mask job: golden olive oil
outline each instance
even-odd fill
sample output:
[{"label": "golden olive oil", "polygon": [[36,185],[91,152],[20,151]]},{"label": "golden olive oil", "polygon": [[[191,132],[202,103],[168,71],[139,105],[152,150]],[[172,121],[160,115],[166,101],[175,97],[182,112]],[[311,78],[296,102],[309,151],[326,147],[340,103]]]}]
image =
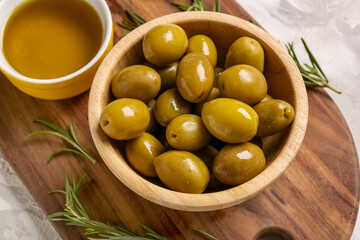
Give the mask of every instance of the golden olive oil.
[{"label": "golden olive oil", "polygon": [[96,54],[100,48],[103,36],[102,22],[98,14],[88,3],[83,0],[29,0],[17,8],[12,14],[6,24],[3,37],[3,52],[8,62],[16,71],[25,76],[40,79],[49,79],[61,77],[72,73],[78,70],[87,64]]}]

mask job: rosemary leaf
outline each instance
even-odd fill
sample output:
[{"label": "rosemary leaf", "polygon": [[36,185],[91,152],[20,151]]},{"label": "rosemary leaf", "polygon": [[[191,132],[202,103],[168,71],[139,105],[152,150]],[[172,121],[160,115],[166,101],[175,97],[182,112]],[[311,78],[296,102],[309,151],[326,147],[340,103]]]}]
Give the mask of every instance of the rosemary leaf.
[{"label": "rosemary leaf", "polygon": [[220,8],[220,0],[216,0],[216,2],[213,9],[214,12],[220,12],[221,11]]},{"label": "rosemary leaf", "polygon": [[124,22],[128,24],[128,26],[135,27],[135,29],[138,25],[134,22],[128,19],[123,19]]},{"label": "rosemary leaf", "polygon": [[197,228],[193,229],[198,232],[207,238],[207,239],[212,240],[216,240],[218,239],[209,234],[199,229],[195,229]]},{"label": "rosemary leaf", "polygon": [[146,22],[146,21],[143,17],[139,17],[139,15],[130,11],[126,9],[125,11],[130,20],[131,21],[132,21],[135,26],[138,26]]},{"label": "rosemary leaf", "polygon": [[[70,120],[69,123],[69,131],[71,136],[75,142],[79,145],[81,144],[79,142],[76,135],[74,126],[72,120]],[[65,130],[64,132],[66,133]]]},{"label": "rosemary leaf", "polygon": [[[79,194],[91,181],[85,181],[86,175],[85,173],[77,182],[74,178],[71,186],[69,177],[66,173],[65,184],[65,190],[54,190],[49,193],[61,193],[65,195],[66,202],[64,211],[57,212],[49,215],[45,218],[51,221],[65,221],[66,225],[84,227],[85,229],[85,234],[89,240],[172,240],[160,235],[145,225],[141,225],[145,232],[145,236],[140,235],[127,229],[116,222],[116,225],[108,223],[104,223],[97,220],[93,211],[92,212],[95,220],[91,219],[87,213],[78,197]],[[201,230],[194,229],[209,239],[215,240],[217,239]]]},{"label": "rosemary leaf", "polygon": [[[126,9],[125,11],[129,19],[123,19],[123,23],[118,23],[118,27],[119,26],[124,29],[131,31],[148,21],[145,18],[138,14],[134,12],[132,12]],[[191,5],[189,5],[182,3],[175,2],[171,2],[169,3],[175,6],[180,10],[183,11],[206,11],[205,4],[204,6],[203,0],[193,0]],[[213,9],[214,12],[220,12],[220,0],[216,0]]]},{"label": "rosemary leaf", "polygon": [[49,192],[49,194],[56,193],[61,193],[65,194],[65,191],[63,190],[53,190]]},{"label": "rosemary leaf", "polygon": [[123,22],[125,23],[118,23],[119,26],[127,30],[131,31],[138,27],[139,26],[147,22],[147,21],[145,18],[134,12],[132,12],[127,9],[125,11],[129,19],[124,19]]},{"label": "rosemary leaf", "polygon": [[47,161],[50,162],[55,155],[61,152],[71,152],[79,155],[85,158],[86,158],[86,156],[77,150],[72,149],[68,148],[59,148],[61,149],[54,150],[49,156]]},{"label": "rosemary leaf", "polygon": [[[47,219],[53,221],[66,221],[68,225],[73,225],[87,228],[86,229],[86,235],[97,235],[100,237],[90,237],[87,239],[100,239],[109,240],[115,239],[136,240],[140,240],[159,239],[164,240],[167,238],[155,238],[148,235],[144,237],[125,229],[122,232],[122,227],[112,225],[108,223],[107,224],[94,220],[90,219],[82,204],[78,198],[78,194],[86,187],[89,182],[85,182],[86,173],[77,182],[73,180],[73,187],[70,183],[69,177],[66,174],[65,187],[65,191],[59,190],[52,191],[52,193],[59,192],[65,194],[66,202],[64,211],[58,212],[47,216]],[[151,233],[155,236],[161,236],[149,228],[145,227],[147,232]]]},{"label": "rosemary leaf", "polygon": [[147,20],[138,14],[134,12],[133,14],[139,19],[139,23],[140,22],[143,24],[147,22]]},{"label": "rosemary leaf", "polygon": [[[171,2],[172,5],[176,6],[179,10],[184,11],[206,11],[205,4],[204,6],[203,0],[193,0],[191,5],[175,2]],[[213,7],[213,11],[216,12],[220,12],[220,0],[216,0],[215,3],[215,5]]]},{"label": "rosemary leaf", "polygon": [[118,23],[119,26],[127,30],[131,31],[135,29],[136,27],[125,25],[127,24]]},{"label": "rosemary leaf", "polygon": [[70,138],[69,134],[62,128],[54,123],[50,121],[46,120],[39,119],[35,119],[34,122],[41,123],[45,125],[46,125],[54,130],[59,133],[69,138]]},{"label": "rosemary leaf", "polygon": [[191,5],[183,4],[184,3],[171,2],[170,4],[174,5],[175,6],[179,9],[183,11],[187,11],[188,8],[189,10],[190,6]]},{"label": "rosemary leaf", "polygon": [[310,50],[307,45],[304,39],[302,37],[301,40],[307,53],[314,68],[317,68],[321,73],[326,81],[328,82],[328,80],[326,76],[322,70],[320,66]]},{"label": "rosemary leaf", "polygon": [[297,66],[303,78],[305,85],[309,87],[319,87],[324,88],[326,87],[330,89],[339,94],[343,93],[338,89],[330,84],[328,79],[320,66],[320,65],[314,56],[303,38],[301,38],[301,40],[306,51],[308,55],[311,65],[307,64],[306,63],[301,65],[298,59],[294,49],[294,43],[287,43],[285,46],[289,54],[292,58]]},{"label": "rosemary leaf", "polygon": [[47,120],[37,119],[36,118],[35,122],[44,124],[45,125],[53,129],[55,131],[49,130],[44,130],[31,133],[25,137],[24,141],[25,140],[35,135],[42,134],[49,134],[54,135],[62,139],[74,148],[75,149],[66,148],[62,148],[58,149],[51,153],[48,159],[49,162],[57,153],[65,151],[74,153],[79,155],[85,158],[94,164],[95,164],[96,160],[86,148],[82,146],[78,140],[76,135],[74,126],[72,121],[70,119],[69,126],[69,130],[70,134],[65,131],[64,129],[52,122]]}]

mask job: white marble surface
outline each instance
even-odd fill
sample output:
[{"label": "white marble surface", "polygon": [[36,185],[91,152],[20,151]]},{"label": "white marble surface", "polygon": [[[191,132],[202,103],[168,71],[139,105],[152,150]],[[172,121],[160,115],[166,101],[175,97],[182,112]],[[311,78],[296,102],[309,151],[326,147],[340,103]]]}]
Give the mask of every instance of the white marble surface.
[{"label": "white marble surface", "polygon": [[[296,50],[302,62],[307,60],[305,52],[302,47],[299,37],[304,37],[332,83],[343,91],[343,95],[338,95],[332,92],[328,91],[342,112],[350,127],[358,152],[360,151],[360,35],[360,0],[251,0],[237,0],[259,23],[277,39],[284,43],[294,41]],[[37,239],[52,240],[60,239],[48,221],[44,220],[44,215],[19,179],[4,159],[0,156],[0,239],[21,240],[33,240]],[[358,220],[351,240],[360,240],[360,222]]]},{"label": "white marble surface", "polygon": [[[330,90],[328,92],[339,108],[344,116],[349,126],[355,141],[356,148],[358,153],[360,152],[360,36],[360,0],[270,0],[237,0],[267,31],[282,43],[294,42],[296,52],[300,62],[308,62],[307,55],[302,46],[300,38],[303,37],[312,51],[331,83],[343,91],[341,95],[335,93]],[[360,240],[360,212],[359,212],[353,234],[350,240]]]}]

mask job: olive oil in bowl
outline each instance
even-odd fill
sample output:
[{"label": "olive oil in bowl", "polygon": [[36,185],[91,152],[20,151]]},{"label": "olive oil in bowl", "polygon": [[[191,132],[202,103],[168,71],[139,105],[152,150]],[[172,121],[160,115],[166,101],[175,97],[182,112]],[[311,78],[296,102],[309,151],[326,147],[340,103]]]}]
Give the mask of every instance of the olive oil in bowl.
[{"label": "olive oil in bowl", "polygon": [[18,7],[9,18],[6,24],[3,37],[3,52],[6,59],[13,69],[26,77],[38,79],[52,79],[62,77],[70,74],[82,68],[93,59],[99,50],[103,40],[103,29],[101,20],[97,12],[85,0],[29,0]]}]

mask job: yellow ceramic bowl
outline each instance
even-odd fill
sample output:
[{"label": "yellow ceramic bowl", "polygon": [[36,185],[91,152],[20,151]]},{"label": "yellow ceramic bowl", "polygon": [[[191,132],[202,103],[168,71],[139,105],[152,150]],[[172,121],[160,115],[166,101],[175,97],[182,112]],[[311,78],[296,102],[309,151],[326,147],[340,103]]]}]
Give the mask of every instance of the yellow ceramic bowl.
[{"label": "yellow ceramic bowl", "polygon": [[[84,0],[87,2],[96,10],[99,15],[102,22],[104,31],[101,47],[93,59],[83,67],[77,71],[68,75],[58,78],[45,80],[30,78],[23,75],[16,71],[9,65],[4,56],[3,51],[2,37],[0,39],[0,69],[9,80],[20,90],[27,94],[38,98],[52,100],[64,99],[72,97],[82,93],[89,89],[97,69],[105,56],[113,46],[113,29],[111,13],[105,1],[93,0]],[[3,36],[5,26],[7,21],[14,10],[14,9],[27,0],[2,0],[0,3],[0,37]]]}]

